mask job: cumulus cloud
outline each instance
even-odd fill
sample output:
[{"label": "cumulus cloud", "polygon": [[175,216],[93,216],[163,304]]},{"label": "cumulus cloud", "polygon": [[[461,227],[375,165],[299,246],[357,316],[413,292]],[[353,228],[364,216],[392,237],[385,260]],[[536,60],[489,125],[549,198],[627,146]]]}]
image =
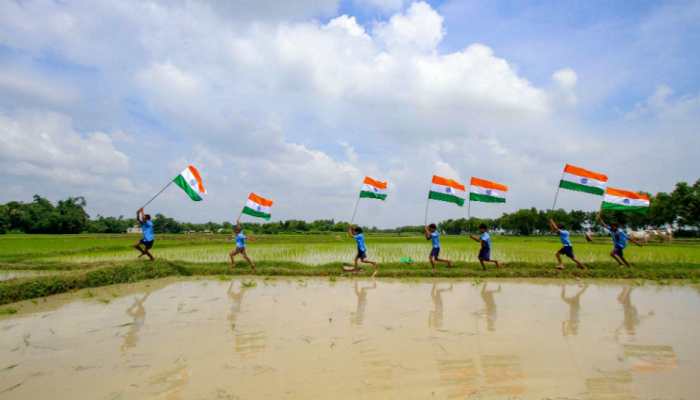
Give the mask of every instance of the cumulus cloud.
[{"label": "cumulus cloud", "polygon": [[[136,204],[159,185],[131,184],[149,179],[168,179],[190,161],[198,164],[205,174],[210,195],[205,208],[179,202],[177,193],[166,193],[157,207],[168,214],[198,220],[223,219],[249,191],[258,191],[276,199],[275,215],[282,218],[345,218],[363,174],[390,180],[392,190],[386,209],[374,209],[377,226],[421,222],[426,186],[432,172],[466,180],[473,175],[510,183],[513,195],[506,207],[547,206],[550,190],[564,161],[613,167],[605,153],[635,132],[631,127],[621,127],[615,137],[596,136],[595,130],[563,111],[562,104],[575,110],[578,75],[569,67],[551,72],[551,83],[540,87],[518,72],[517,68],[486,44],[466,42],[458,50],[446,52],[440,46],[447,32],[442,15],[426,3],[371,2],[394,13],[380,21],[364,26],[352,15],[339,15],[323,21],[312,17],[334,15],[338,4],[333,1],[291,3],[266,13],[267,1],[242,9],[246,2],[130,1],[90,4],[32,1],[22,5],[10,1],[0,4],[0,43],[18,52],[59,54],[61,62],[92,71],[100,78],[98,86],[114,98],[107,102],[87,83],[71,101],[62,101],[61,115],[54,112],[60,100],[35,101],[36,115],[3,114],[2,162],[15,164],[15,174],[65,182],[76,187],[93,184],[95,176],[115,176],[114,190],[133,194],[127,199]],[[652,118],[677,121],[697,108],[694,98],[672,99],[671,94],[662,92],[639,107],[639,114],[657,110]],[[20,91],[48,99],[52,97],[12,77],[9,84],[0,79],[0,94],[14,96]],[[656,140],[642,140],[637,148],[629,146],[630,157],[640,157]],[[435,217],[462,217],[462,210],[435,207]],[[27,151],[31,142],[38,148],[31,157],[13,155]],[[94,118],[95,114],[111,116],[109,123]],[[130,147],[118,151],[114,143]]]}]

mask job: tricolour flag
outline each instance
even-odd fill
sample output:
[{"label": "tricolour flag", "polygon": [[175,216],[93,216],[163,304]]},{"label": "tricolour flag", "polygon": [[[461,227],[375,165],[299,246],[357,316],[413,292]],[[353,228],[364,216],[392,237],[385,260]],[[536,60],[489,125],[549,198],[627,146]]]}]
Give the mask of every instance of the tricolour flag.
[{"label": "tricolour flag", "polygon": [[370,198],[382,200],[385,200],[387,196],[387,182],[378,181],[370,177],[365,177],[364,179],[362,188],[360,192],[360,198]]},{"label": "tricolour flag", "polygon": [[470,183],[470,192],[469,197],[470,201],[497,203],[505,203],[506,201],[505,195],[508,190],[508,187],[502,184],[474,177],[472,177]]},{"label": "tricolour flag", "polygon": [[203,196],[207,193],[205,188],[204,188],[201,176],[198,170],[192,165],[187,165],[189,166],[173,179],[174,183],[185,191],[192,200],[197,201],[203,200]]},{"label": "tricolour flag", "polygon": [[605,192],[605,193],[602,205],[602,209],[606,210],[623,211],[639,211],[643,212],[647,210],[650,205],[650,200],[648,195],[625,190],[608,187]]},{"label": "tricolour flag", "polygon": [[559,187],[570,190],[584,192],[596,195],[603,195],[607,184],[608,178],[606,175],[588,170],[568,164],[566,164],[562,178]]},{"label": "tricolour flag", "polygon": [[261,218],[267,220],[271,219],[271,208],[273,204],[273,201],[262,197],[254,193],[250,193],[245,206],[243,209],[242,213],[255,217]]},{"label": "tricolour flag", "polygon": [[463,207],[465,195],[465,189],[464,185],[455,180],[450,179],[434,175],[432,179],[432,184],[430,189],[428,198],[430,199],[454,203]]}]

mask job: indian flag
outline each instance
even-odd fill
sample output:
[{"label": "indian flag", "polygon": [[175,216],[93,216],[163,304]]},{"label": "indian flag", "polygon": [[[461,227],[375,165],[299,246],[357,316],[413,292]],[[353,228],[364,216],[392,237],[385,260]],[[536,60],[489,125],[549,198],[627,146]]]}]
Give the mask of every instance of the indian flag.
[{"label": "indian flag", "polygon": [[596,195],[603,195],[607,184],[608,178],[606,175],[588,170],[568,164],[566,164],[562,178],[559,186],[560,188],[588,193]]},{"label": "indian flag", "polygon": [[469,200],[473,201],[495,203],[505,203],[506,201],[505,195],[508,190],[508,187],[502,184],[474,177],[472,177],[470,183],[470,189]]},{"label": "indian flag", "polygon": [[382,200],[385,200],[387,196],[387,182],[378,181],[370,177],[365,177],[364,179],[362,188],[360,192],[360,198],[370,198]]},{"label": "indian flag", "polygon": [[262,197],[254,193],[250,193],[245,206],[243,209],[242,213],[255,217],[261,218],[267,220],[271,219],[271,208],[273,204],[273,201]]},{"label": "indian flag", "polygon": [[185,191],[190,198],[195,201],[199,201],[203,200],[203,196],[207,193],[205,188],[204,188],[201,176],[198,170],[192,165],[187,165],[189,166],[173,179],[174,183]]},{"label": "indian flag", "polygon": [[428,198],[430,199],[454,203],[459,206],[463,206],[465,197],[465,189],[464,185],[455,180],[450,179],[434,175],[432,179],[432,184],[430,189]]},{"label": "indian flag", "polygon": [[635,211],[646,212],[650,205],[650,200],[648,195],[625,190],[608,187],[605,192],[602,207],[603,210],[625,211]]}]

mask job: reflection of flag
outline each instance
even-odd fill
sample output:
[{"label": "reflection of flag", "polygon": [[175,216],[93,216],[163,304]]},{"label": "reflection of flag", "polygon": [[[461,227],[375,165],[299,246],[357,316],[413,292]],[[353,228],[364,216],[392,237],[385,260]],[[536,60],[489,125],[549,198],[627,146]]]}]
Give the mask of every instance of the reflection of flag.
[{"label": "reflection of flag", "polygon": [[602,209],[607,210],[630,211],[634,211],[645,212],[650,205],[650,201],[648,195],[625,190],[607,187],[602,204]]},{"label": "reflection of flag", "polygon": [[603,195],[608,179],[606,175],[600,173],[594,172],[568,164],[566,164],[562,178],[559,187],[565,189],[589,193],[597,195]]},{"label": "reflection of flag", "polygon": [[247,201],[242,213],[255,217],[262,218],[268,221],[271,217],[271,206],[273,205],[273,201],[262,197],[254,193],[250,193]]},{"label": "reflection of flag", "polygon": [[181,172],[178,176],[173,179],[173,182],[185,191],[192,200],[197,201],[201,201],[206,193],[200,173],[193,165],[189,165],[186,169]]},{"label": "reflection of flag", "polygon": [[378,181],[370,177],[365,177],[364,179],[362,188],[360,194],[360,198],[370,198],[382,200],[385,200],[387,196],[387,182]]},{"label": "reflection of flag", "polygon": [[495,203],[506,203],[505,193],[509,190],[507,186],[494,182],[474,177],[472,177],[470,183],[470,192],[469,197],[470,201],[488,202]]},{"label": "reflection of flag", "polygon": [[454,180],[434,175],[432,179],[432,183],[428,198],[430,199],[454,203],[463,207],[465,195],[465,189],[464,185]]}]

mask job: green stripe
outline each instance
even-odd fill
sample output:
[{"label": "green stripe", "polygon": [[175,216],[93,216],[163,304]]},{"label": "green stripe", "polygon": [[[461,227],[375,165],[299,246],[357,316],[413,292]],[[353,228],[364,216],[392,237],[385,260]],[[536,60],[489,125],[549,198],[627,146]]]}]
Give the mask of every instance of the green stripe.
[{"label": "green stripe", "polygon": [[648,211],[648,207],[642,206],[628,206],[614,203],[606,202],[602,202],[602,209],[605,210],[617,211],[638,212],[645,213]]},{"label": "green stripe", "polygon": [[201,202],[202,198],[197,191],[196,191],[187,183],[182,175],[178,175],[177,177],[173,179],[173,182],[185,191],[192,200]]},{"label": "green stripe", "polygon": [[369,191],[361,191],[360,194],[360,198],[370,198],[382,200],[386,200],[387,194],[380,194]]},{"label": "green stripe", "polygon": [[271,214],[258,211],[253,209],[246,206],[245,206],[242,212],[244,214],[246,214],[255,217],[261,218],[266,220],[270,220],[271,216]]},{"label": "green stripe", "polygon": [[486,202],[493,203],[504,203],[506,202],[505,198],[498,197],[475,193],[470,193],[470,198],[469,196],[470,201]]},{"label": "green stripe", "polygon": [[561,180],[559,187],[570,190],[583,192],[592,194],[597,195],[604,195],[604,190],[598,187],[587,186],[577,183],[564,180]]},{"label": "green stripe", "polygon": [[448,202],[454,203],[462,207],[464,203],[464,199],[457,196],[433,191],[430,191],[429,194],[428,198],[430,199]]}]

